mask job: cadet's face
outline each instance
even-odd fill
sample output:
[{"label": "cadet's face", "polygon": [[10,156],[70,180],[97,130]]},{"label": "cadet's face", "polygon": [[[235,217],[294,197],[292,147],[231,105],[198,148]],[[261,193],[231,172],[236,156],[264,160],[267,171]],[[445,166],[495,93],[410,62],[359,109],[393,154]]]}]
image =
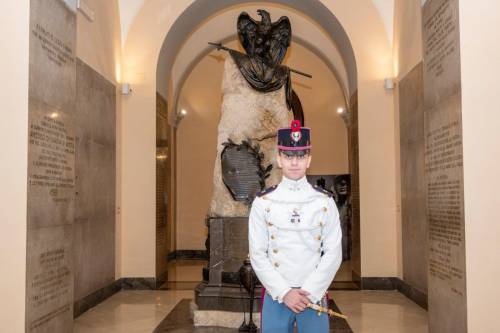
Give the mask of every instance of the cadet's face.
[{"label": "cadet's face", "polygon": [[278,153],[277,160],[278,166],[282,169],[283,175],[290,179],[295,180],[301,179],[305,175],[306,171],[310,164],[311,160],[311,155],[307,154],[302,156],[288,156],[282,153]]}]

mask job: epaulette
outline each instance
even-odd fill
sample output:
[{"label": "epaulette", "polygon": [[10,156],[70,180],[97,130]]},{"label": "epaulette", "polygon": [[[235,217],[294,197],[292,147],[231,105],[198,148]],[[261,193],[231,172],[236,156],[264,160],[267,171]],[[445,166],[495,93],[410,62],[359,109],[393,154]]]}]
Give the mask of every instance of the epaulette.
[{"label": "epaulette", "polygon": [[317,185],[313,185],[313,188],[317,191],[326,195],[330,197],[333,197],[333,193],[329,191],[328,191],[321,187]]},{"label": "epaulette", "polygon": [[277,188],[277,185],[273,185],[273,186],[267,188],[261,191],[256,194],[257,197],[261,197],[267,194],[272,192],[273,191]]}]

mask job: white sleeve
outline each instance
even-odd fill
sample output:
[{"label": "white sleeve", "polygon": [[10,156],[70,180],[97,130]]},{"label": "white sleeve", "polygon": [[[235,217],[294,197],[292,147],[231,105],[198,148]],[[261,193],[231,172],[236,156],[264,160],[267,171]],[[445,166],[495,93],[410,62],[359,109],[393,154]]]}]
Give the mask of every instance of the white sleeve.
[{"label": "white sleeve", "polygon": [[323,297],[334,278],[337,271],[342,261],[342,247],[341,243],[342,235],[338,210],[332,198],[329,197],[327,207],[327,218],[325,222],[325,226],[323,232],[323,254],[318,265],[315,270],[312,271],[300,289],[307,290],[310,294],[309,299],[314,303],[318,302]]},{"label": "white sleeve", "polygon": [[282,299],[291,288],[285,280],[272,264],[268,256],[268,233],[264,213],[264,207],[261,198],[257,197],[253,202],[249,217],[249,232],[248,236],[249,242],[249,251],[252,267],[260,281],[272,298],[276,300],[280,303],[284,300]]}]

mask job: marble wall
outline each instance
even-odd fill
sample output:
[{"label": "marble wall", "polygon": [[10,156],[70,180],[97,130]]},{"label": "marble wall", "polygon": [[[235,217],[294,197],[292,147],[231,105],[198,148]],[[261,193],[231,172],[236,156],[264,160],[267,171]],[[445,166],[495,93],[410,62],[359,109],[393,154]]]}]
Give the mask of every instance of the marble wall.
[{"label": "marble wall", "polygon": [[26,332],[68,332],[72,331],[73,311],[73,220],[75,209],[75,126],[76,66],[75,55],[76,33],[76,1],[66,0],[30,0],[29,108],[28,125],[29,129],[28,148],[28,179],[26,285]]},{"label": "marble wall", "polygon": [[78,58],[76,64],[76,99],[75,132],[76,137],[75,158],[75,200],[74,223],[74,300],[77,302],[92,293],[114,282],[115,278],[115,201],[116,163],[116,89],[114,85]]},{"label": "marble wall", "polygon": [[427,267],[428,263],[427,248],[427,242],[426,197],[424,158],[425,141],[424,136],[423,87],[423,66],[420,62],[399,82],[400,132],[401,188],[402,247],[403,257],[403,278],[406,283],[422,293],[427,295]]},{"label": "marble wall", "polygon": [[425,163],[428,233],[428,282],[429,328],[430,332],[467,332],[466,276],[464,214],[463,157],[462,131],[461,82],[459,16],[458,0],[428,0],[423,7],[422,18],[422,29],[424,60],[423,72],[424,92],[424,111]]},{"label": "marble wall", "polygon": [[351,96],[349,103],[349,115],[348,142],[349,172],[351,176],[351,191],[352,229],[351,233],[352,237],[352,248],[351,259],[352,277],[354,282],[361,284],[361,264],[360,213],[359,165],[358,116],[358,94],[357,91]]}]

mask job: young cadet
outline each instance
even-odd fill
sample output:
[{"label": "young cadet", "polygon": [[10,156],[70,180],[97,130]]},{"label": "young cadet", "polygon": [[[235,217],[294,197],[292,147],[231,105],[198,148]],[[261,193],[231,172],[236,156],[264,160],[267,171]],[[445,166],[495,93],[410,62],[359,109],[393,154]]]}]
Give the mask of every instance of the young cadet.
[{"label": "young cadet", "polygon": [[265,288],[265,293],[262,308],[261,333],[292,333],[295,322],[299,333],[327,333],[329,329],[328,315],[320,313],[306,306],[311,303],[326,307],[326,293],[342,261],[341,237],[342,238],[338,211],[333,199],[327,191],[309,184],[305,175],[311,161],[310,128],[301,128],[299,120],[293,120],[290,128],[278,129],[278,149],[277,162],[283,173],[282,182],[259,193],[253,202],[249,218],[249,250],[252,267]]}]

